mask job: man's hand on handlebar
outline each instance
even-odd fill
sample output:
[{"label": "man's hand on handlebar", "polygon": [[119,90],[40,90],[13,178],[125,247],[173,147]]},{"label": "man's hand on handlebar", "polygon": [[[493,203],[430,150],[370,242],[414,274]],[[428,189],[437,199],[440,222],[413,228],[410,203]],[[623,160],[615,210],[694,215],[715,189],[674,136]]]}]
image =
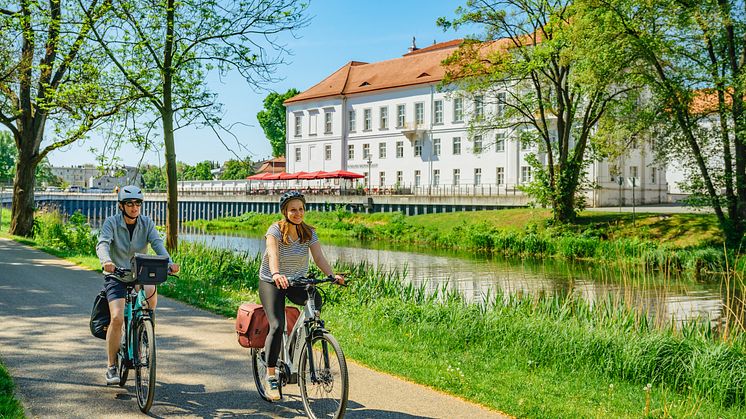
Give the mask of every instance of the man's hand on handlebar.
[{"label": "man's hand on handlebar", "polygon": [[114,273],[116,266],[113,262],[110,261],[103,264],[103,271],[107,273]]}]

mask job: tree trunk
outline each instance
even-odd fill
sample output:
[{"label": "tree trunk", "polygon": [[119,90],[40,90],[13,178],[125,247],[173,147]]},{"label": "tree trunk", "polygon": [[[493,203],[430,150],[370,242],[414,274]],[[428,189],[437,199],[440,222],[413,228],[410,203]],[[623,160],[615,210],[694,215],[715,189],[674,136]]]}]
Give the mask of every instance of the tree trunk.
[{"label": "tree trunk", "polygon": [[166,166],[167,188],[166,234],[166,245],[169,252],[175,252],[178,248],[178,202],[176,161],[175,144],[173,126],[173,111],[166,110],[162,116],[164,135]]},{"label": "tree trunk", "polygon": [[13,187],[12,214],[9,234],[28,237],[33,236],[34,212],[34,197],[35,175],[36,164],[28,153],[20,152],[18,158],[16,165],[16,174]]}]

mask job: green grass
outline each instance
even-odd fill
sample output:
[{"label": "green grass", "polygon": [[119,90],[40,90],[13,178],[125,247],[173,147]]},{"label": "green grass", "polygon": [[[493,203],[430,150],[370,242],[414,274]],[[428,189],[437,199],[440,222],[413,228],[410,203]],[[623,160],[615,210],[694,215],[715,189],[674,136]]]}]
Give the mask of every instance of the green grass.
[{"label": "green grass", "polygon": [[0,232],[5,233],[9,232],[10,226],[11,215],[11,210],[9,209],[2,208],[1,210],[0,208],[1,213],[0,226]]},{"label": "green grass", "polygon": [[25,418],[23,408],[18,400],[14,397],[14,384],[12,379],[2,363],[0,361],[0,418],[17,419]]}]

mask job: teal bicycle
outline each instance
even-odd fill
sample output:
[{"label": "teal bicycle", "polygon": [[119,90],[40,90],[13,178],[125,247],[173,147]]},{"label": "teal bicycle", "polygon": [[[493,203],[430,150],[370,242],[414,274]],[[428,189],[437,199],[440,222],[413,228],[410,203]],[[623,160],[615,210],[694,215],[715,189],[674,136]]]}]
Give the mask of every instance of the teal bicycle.
[{"label": "teal bicycle", "polygon": [[[156,379],[156,343],[153,318],[153,310],[147,307],[147,300],[151,297],[146,296],[145,289],[142,285],[156,285],[165,281],[165,274],[161,280],[143,281],[137,279],[133,282],[127,284],[127,293],[125,298],[124,327],[120,349],[117,355],[117,364],[119,368],[119,386],[124,387],[128,378],[130,369],[135,371],[135,380],[136,396],[139,408],[143,413],[147,413],[151,407],[154,400]],[[113,274],[106,275],[118,280],[132,274],[130,269],[116,268]],[[140,284],[139,290],[135,289]]]}]

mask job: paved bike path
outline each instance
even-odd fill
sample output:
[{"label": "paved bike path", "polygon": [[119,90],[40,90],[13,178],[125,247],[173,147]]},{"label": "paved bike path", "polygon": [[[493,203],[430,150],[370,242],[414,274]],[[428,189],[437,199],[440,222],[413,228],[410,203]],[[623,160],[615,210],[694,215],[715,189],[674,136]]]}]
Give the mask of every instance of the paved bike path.
[{"label": "paved bike path", "polygon": [[[0,356],[16,382],[17,390],[29,417],[80,418],[111,418],[142,417],[134,397],[134,385],[131,377],[125,388],[104,385],[105,358],[104,341],[92,337],[88,329],[88,320],[93,298],[102,285],[100,274],[83,269],[66,261],[0,237]],[[255,389],[247,350],[238,346],[233,329],[233,321],[161,296],[159,303],[156,331],[157,341],[157,380],[155,401],[150,413],[155,417],[234,418],[238,417],[281,418],[306,417],[296,386],[289,386],[290,394],[280,403],[270,404],[260,399]],[[380,373],[350,362],[350,395],[347,418],[480,418],[503,417],[498,413],[445,394]]]}]

